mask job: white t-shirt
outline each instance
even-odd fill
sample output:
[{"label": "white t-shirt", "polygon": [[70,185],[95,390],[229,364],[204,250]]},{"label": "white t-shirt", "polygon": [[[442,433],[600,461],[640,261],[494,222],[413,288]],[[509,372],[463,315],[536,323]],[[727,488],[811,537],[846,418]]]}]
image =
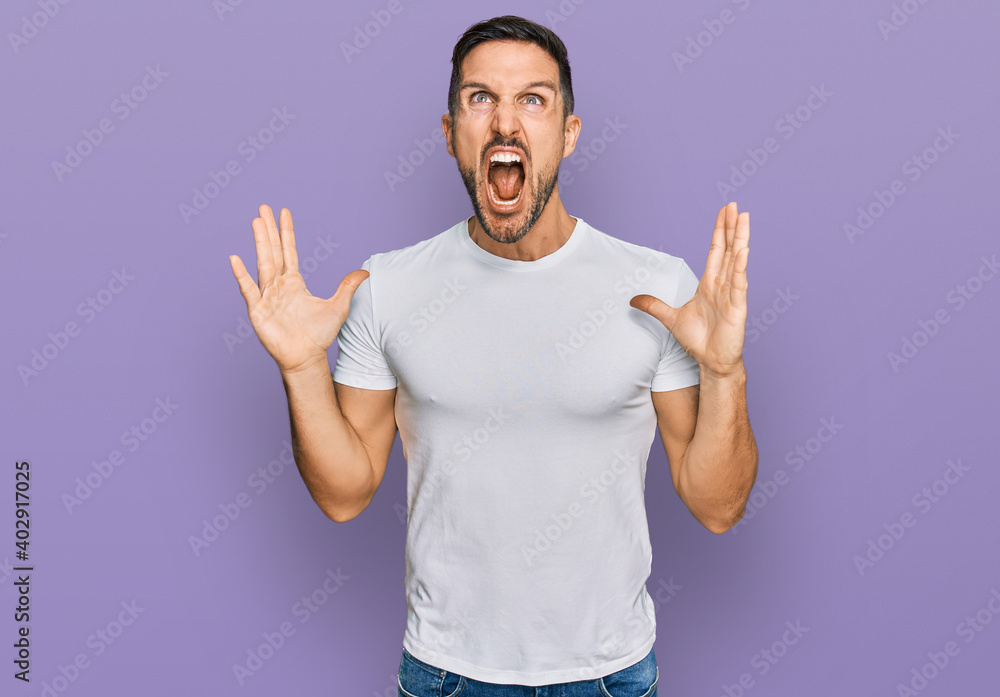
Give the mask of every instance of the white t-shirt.
[{"label": "white t-shirt", "polygon": [[[333,380],[346,385],[377,390],[396,388],[395,415],[408,468],[405,585],[408,613],[403,646],[418,659],[479,681],[532,685],[595,679],[637,663],[655,643],[655,608],[646,588],[652,558],[644,500],[646,464],[657,424],[650,393],[699,384],[699,367],[658,320],[628,305],[632,296],[647,292],[678,308],[693,296],[699,280],[681,258],[614,238],[578,219],[571,237],[556,251],[535,261],[508,260],[483,250],[469,236],[467,219],[435,236],[405,248],[373,255],[362,265],[371,275],[357,289],[341,334]],[[656,500],[673,500],[672,490],[655,492]]]}]

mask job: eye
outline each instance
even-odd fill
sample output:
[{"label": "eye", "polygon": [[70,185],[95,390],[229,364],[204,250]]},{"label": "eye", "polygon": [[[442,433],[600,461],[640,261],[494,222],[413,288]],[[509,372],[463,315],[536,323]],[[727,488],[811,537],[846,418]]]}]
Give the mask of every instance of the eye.
[{"label": "eye", "polygon": [[488,98],[488,95],[484,92],[477,92],[472,95],[471,100],[472,102],[477,103],[484,103],[480,101],[478,99],[480,96]]},{"label": "eye", "polygon": [[541,99],[536,95],[530,95],[525,99],[536,100],[532,103],[535,105],[541,105]]}]

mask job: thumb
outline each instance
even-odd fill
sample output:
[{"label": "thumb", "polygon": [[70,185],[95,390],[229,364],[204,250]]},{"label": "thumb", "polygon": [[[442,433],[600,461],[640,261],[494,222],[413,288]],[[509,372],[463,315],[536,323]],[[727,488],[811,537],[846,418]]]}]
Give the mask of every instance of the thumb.
[{"label": "thumb", "polygon": [[339,308],[343,308],[343,315],[346,317],[348,309],[354,294],[362,282],[370,276],[369,272],[363,269],[359,269],[351,272],[344,277],[333,296],[327,299],[333,304]]},{"label": "thumb", "polygon": [[246,303],[249,312],[253,310],[254,306],[261,300],[261,294],[260,290],[249,274],[244,264],[238,255],[230,255],[229,259],[233,273],[238,283],[239,289]]},{"label": "thumb", "polygon": [[677,315],[677,310],[656,297],[646,294],[641,294],[633,297],[630,301],[630,306],[645,312],[657,319],[666,327],[671,332]]}]

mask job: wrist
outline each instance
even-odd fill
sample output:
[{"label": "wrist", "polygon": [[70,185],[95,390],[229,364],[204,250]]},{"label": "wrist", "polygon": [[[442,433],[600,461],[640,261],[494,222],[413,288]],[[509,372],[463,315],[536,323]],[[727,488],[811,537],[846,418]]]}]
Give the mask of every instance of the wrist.
[{"label": "wrist", "polygon": [[730,382],[742,380],[746,378],[746,372],[743,360],[740,358],[739,362],[723,367],[718,366],[712,367],[703,364],[699,364],[701,378],[702,382],[708,381],[723,382]]},{"label": "wrist", "polygon": [[286,383],[300,381],[304,379],[309,380],[319,376],[324,376],[330,374],[330,367],[328,357],[326,353],[321,355],[300,364],[292,368],[288,368],[279,366],[282,378]]}]

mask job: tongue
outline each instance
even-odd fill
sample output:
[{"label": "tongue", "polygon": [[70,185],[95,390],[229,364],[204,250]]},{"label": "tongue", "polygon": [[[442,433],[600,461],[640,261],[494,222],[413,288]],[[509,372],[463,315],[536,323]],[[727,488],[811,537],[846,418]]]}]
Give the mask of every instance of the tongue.
[{"label": "tongue", "polygon": [[495,187],[499,198],[506,201],[515,199],[523,186],[524,178],[524,173],[523,166],[517,163],[512,163],[508,165],[500,164],[491,166],[489,170],[489,176]]}]

